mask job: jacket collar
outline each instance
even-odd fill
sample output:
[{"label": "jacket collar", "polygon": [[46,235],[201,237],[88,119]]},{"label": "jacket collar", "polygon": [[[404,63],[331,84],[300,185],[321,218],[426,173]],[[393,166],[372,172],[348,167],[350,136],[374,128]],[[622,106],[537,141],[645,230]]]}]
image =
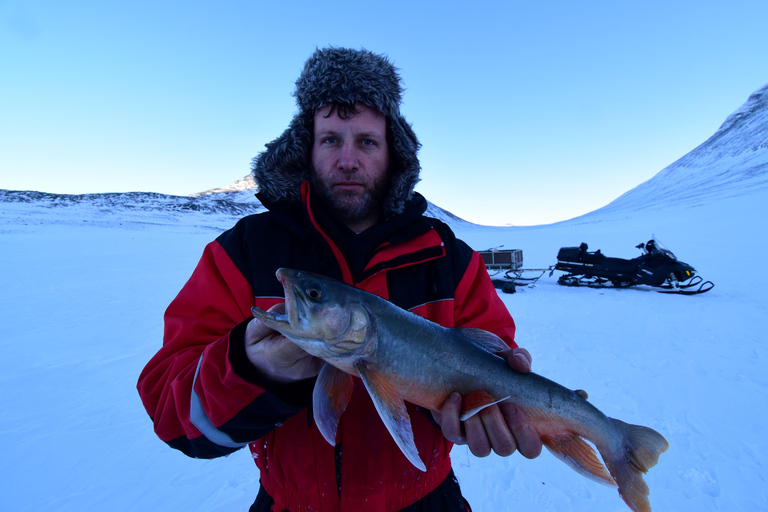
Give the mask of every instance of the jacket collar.
[{"label": "jacket collar", "polygon": [[[419,261],[441,256],[444,252],[441,239],[423,213],[427,210],[427,202],[418,192],[406,203],[403,212],[378,223],[365,231],[357,234],[335,218],[317,200],[313,201],[313,188],[306,180],[301,187],[306,218],[315,230],[325,239],[341,268],[344,281],[353,284],[361,281],[375,273],[395,266],[399,267]],[[418,253],[429,248],[428,253]]]}]

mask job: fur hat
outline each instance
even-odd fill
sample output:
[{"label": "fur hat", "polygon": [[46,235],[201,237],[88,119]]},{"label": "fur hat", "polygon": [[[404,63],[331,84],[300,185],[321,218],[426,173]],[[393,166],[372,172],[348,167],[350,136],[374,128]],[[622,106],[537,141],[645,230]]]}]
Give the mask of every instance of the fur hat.
[{"label": "fur hat", "polygon": [[361,103],[377,110],[387,117],[388,141],[390,148],[390,189],[384,204],[384,216],[389,217],[403,211],[405,203],[413,194],[414,188],[419,179],[420,166],[417,154],[420,144],[413,130],[400,113],[399,107],[403,90],[397,70],[386,57],[369,51],[330,47],[316,50],[306,63],[297,81],[294,93],[299,110],[281,136],[266,145],[266,150],[253,159],[252,170],[261,197],[272,202],[297,201],[301,199],[300,186],[303,181],[310,178],[310,165],[313,122],[315,112],[324,105],[334,102],[350,105]]}]

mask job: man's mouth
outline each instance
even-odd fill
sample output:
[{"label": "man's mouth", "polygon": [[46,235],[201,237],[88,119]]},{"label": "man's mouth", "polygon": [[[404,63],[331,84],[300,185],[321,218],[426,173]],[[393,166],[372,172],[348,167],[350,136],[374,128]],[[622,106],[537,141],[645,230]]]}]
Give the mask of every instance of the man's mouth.
[{"label": "man's mouth", "polygon": [[343,181],[334,183],[333,188],[344,191],[357,191],[365,188],[365,185],[362,183],[354,181]]}]

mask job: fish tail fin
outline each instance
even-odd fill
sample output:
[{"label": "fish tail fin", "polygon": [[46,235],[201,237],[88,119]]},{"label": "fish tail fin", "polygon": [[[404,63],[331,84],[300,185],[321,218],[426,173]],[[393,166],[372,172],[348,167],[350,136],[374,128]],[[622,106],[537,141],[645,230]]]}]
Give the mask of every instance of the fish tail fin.
[{"label": "fish tail fin", "polygon": [[621,453],[602,454],[610,472],[618,485],[620,495],[631,509],[636,512],[650,512],[649,489],[643,478],[644,474],[657,463],[660,455],[668,449],[668,443],[664,437],[653,429],[637,425],[628,424],[616,419],[610,418],[614,424],[624,435],[624,440]]},{"label": "fish tail fin", "polygon": [[603,464],[598,458],[597,454],[591,446],[576,434],[545,437],[543,440],[544,446],[556,457],[565,463],[580,474],[599,483],[615,487],[616,483]]}]

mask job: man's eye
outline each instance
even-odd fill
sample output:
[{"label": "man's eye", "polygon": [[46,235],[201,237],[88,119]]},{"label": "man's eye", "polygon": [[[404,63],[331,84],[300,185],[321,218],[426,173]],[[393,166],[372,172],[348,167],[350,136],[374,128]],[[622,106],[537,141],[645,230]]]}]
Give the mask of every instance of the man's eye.
[{"label": "man's eye", "polygon": [[323,142],[327,144],[331,144],[335,143],[337,139],[334,137],[326,137]]},{"label": "man's eye", "polygon": [[375,145],[375,142],[369,139],[363,139],[362,142],[363,145],[367,146],[371,146]]}]

